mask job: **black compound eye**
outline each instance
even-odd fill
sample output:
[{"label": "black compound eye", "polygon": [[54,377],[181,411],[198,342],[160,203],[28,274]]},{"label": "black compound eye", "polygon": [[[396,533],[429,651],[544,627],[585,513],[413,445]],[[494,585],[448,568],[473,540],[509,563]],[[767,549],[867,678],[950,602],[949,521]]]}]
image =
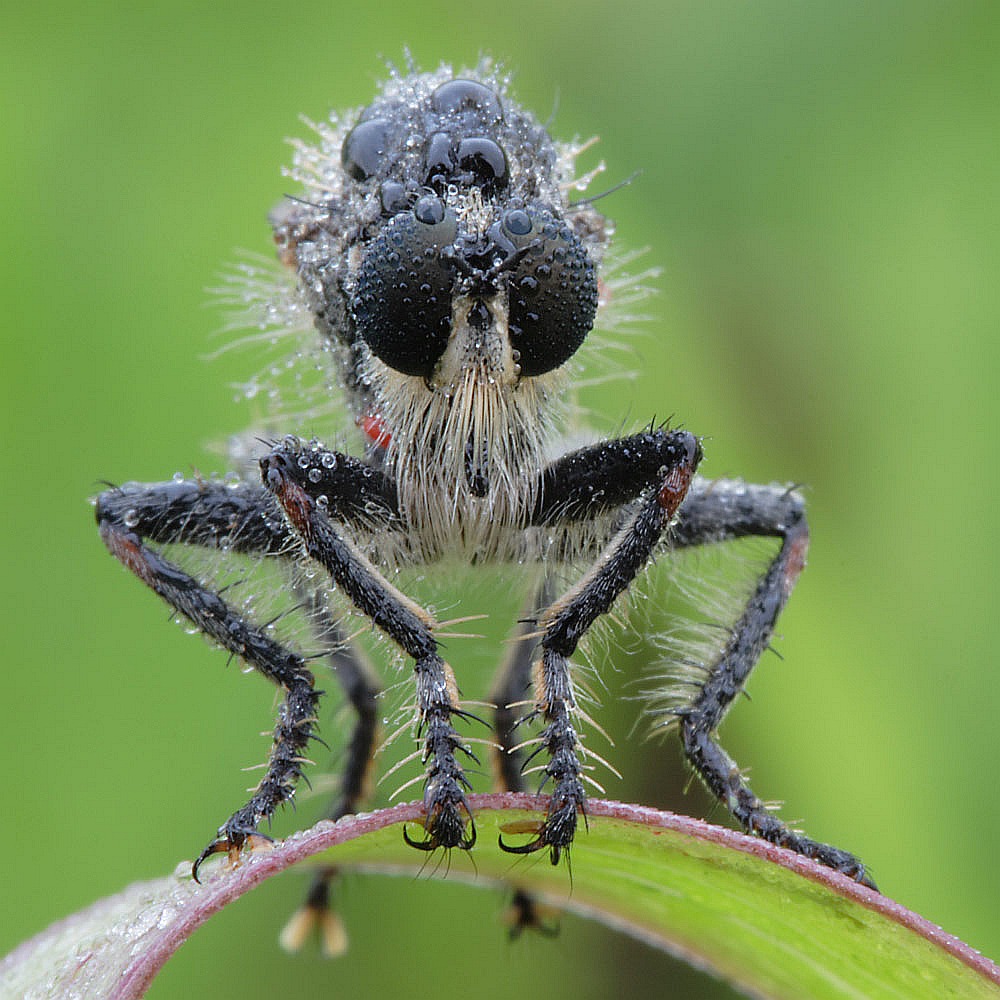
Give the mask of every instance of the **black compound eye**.
[{"label": "black compound eye", "polygon": [[453,246],[457,233],[457,220],[437,196],[428,195],[418,199],[412,211],[397,214],[365,249],[351,306],[352,317],[359,333],[376,356],[391,368],[408,375],[429,376],[444,350],[450,334],[454,269],[446,250]]},{"label": "black compound eye", "polygon": [[353,178],[360,181],[366,180],[378,171],[385,161],[391,130],[390,122],[377,118],[359,122],[345,138],[341,152],[342,164],[346,172]]},{"label": "black compound eye", "polygon": [[525,210],[515,209],[505,213],[502,222],[507,236],[515,248],[516,260],[505,272],[508,280],[508,323],[512,346],[517,353],[522,376],[536,376],[558,368],[576,352],[593,326],[598,300],[596,268],[580,238],[569,226],[546,209],[538,206]]},{"label": "black compound eye", "polygon": [[479,111],[485,121],[502,121],[502,110],[499,98],[493,90],[478,81],[463,79],[455,79],[440,85],[433,93],[431,99],[432,107],[440,113],[453,115],[466,111]]}]

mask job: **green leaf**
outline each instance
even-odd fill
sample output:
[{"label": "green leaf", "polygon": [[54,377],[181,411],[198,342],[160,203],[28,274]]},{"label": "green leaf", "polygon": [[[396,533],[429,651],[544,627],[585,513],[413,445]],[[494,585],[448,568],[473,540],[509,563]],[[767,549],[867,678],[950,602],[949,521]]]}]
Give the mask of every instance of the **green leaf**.
[{"label": "green leaf", "polygon": [[459,851],[421,855],[403,844],[401,825],[421,823],[421,807],[415,803],[319,825],[241,860],[237,867],[211,862],[202,869],[204,885],[193,883],[188,862],[166,878],[136,885],[56,924],[0,961],[0,992],[4,996],[62,997],[71,994],[122,999],[140,997],[168,957],[208,917],[261,882],[296,863],[332,865],[367,872],[463,880],[480,887],[515,884],[551,904],[588,916],[671,952],[718,975],[750,995],[769,998],[900,998],[1000,998],[1000,969],[967,946],[887,898],[803,858],[754,839],[695,820],[640,807],[601,801],[589,802],[587,828],[579,830],[570,865],[550,866],[546,852],[518,858],[498,849],[497,834],[514,843],[521,835],[510,831],[538,821],[546,800],[524,795],[471,796],[479,839],[472,856]]}]

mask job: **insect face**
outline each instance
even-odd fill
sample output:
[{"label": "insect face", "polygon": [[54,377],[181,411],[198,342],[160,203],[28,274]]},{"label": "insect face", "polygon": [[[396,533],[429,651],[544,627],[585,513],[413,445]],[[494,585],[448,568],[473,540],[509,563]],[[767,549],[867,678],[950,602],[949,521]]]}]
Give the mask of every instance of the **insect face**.
[{"label": "insect face", "polygon": [[511,529],[524,528],[536,498],[535,481],[559,414],[560,389],[570,360],[593,327],[598,303],[597,267],[608,237],[604,219],[588,205],[570,207],[566,194],[573,176],[572,149],[556,146],[543,128],[505,95],[499,82],[456,78],[440,73],[393,79],[375,102],[336,131],[320,130],[320,147],[300,149],[297,173],[311,180],[303,198],[287,204],[275,217],[276,240],[306,291],[320,331],[336,349],[355,419],[377,429],[377,442],[399,485],[401,510],[412,531],[409,547],[424,561],[457,547],[484,557],[511,554]]}]

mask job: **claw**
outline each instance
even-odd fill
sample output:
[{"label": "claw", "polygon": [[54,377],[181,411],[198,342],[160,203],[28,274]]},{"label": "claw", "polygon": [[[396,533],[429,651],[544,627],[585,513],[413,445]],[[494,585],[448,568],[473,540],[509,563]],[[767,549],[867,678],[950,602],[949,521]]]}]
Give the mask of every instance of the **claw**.
[{"label": "claw", "polygon": [[526,855],[537,851],[547,846],[545,841],[544,832],[537,835],[533,840],[521,845],[512,845],[508,844],[504,841],[502,833],[498,835],[498,846],[506,853]]},{"label": "claw", "polygon": [[439,845],[434,838],[429,835],[422,841],[415,840],[411,838],[407,831],[405,823],[402,832],[404,842],[409,846],[415,849],[427,852],[435,850]]},{"label": "claw", "polygon": [[221,853],[227,853],[230,866],[234,867],[238,864],[241,853],[245,850],[253,851],[266,847],[274,843],[273,838],[255,831],[250,831],[245,833],[233,832],[232,836],[223,836],[215,839],[204,849],[192,865],[192,878],[196,883],[201,884],[198,873],[202,864],[213,855]]},{"label": "claw", "polygon": [[850,867],[843,871],[856,882],[869,888],[877,892],[880,892],[877,885],[868,873],[865,865],[859,862],[856,866]]},{"label": "claw", "polygon": [[477,839],[477,833],[475,823],[469,812],[465,810],[468,817],[468,835],[456,837],[454,829],[449,828],[443,837],[441,828],[444,824],[440,823],[441,814],[429,817],[424,826],[426,837],[422,840],[415,840],[409,835],[405,823],[402,831],[404,842],[409,846],[421,851],[430,852],[442,847],[447,849],[456,848],[467,851],[473,848]]},{"label": "claw", "polygon": [[472,823],[469,836],[461,838],[457,843],[447,844],[425,828],[427,835],[424,840],[415,840],[408,833],[405,824],[402,832],[404,841],[407,845],[418,850],[429,852],[433,851],[440,847],[444,847],[447,849],[456,848],[467,851],[472,849],[476,843],[477,835],[475,825]]},{"label": "claw", "polygon": [[[568,858],[569,844],[556,844],[549,839],[548,822],[532,821],[520,821],[503,825],[498,836],[498,846],[506,853],[522,855],[532,854],[547,847],[550,852],[550,861],[553,866],[558,865],[564,850]],[[526,843],[519,845],[512,845],[504,842],[503,833],[534,833],[534,837]]]},{"label": "claw", "polygon": [[[504,824],[498,837],[498,845],[504,852],[515,854],[528,854],[533,853],[547,846],[546,833],[546,823],[538,821],[526,820]],[[530,833],[534,834],[533,839],[522,845],[511,845],[506,843],[503,838],[503,833],[510,833],[517,834]]]}]

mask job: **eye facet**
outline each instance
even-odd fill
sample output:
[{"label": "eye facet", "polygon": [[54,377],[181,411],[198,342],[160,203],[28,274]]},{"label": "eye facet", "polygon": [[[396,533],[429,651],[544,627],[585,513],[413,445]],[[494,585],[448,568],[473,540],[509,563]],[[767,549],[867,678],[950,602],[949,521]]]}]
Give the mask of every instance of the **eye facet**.
[{"label": "eye facet", "polygon": [[412,212],[402,212],[389,221],[365,250],[351,304],[352,317],[358,331],[373,353],[388,366],[404,374],[427,377],[431,374],[447,343],[451,330],[452,294],[455,276],[452,262],[444,251],[453,245],[457,234],[456,218],[435,195],[427,195],[417,200]]},{"label": "eye facet", "polygon": [[506,212],[502,221],[505,234],[516,249],[517,259],[506,271],[508,286],[508,324],[512,346],[517,351],[522,376],[538,376],[559,367],[576,352],[593,326],[598,300],[596,268],[580,238],[568,225],[542,206],[534,206],[526,210],[516,209]]}]

